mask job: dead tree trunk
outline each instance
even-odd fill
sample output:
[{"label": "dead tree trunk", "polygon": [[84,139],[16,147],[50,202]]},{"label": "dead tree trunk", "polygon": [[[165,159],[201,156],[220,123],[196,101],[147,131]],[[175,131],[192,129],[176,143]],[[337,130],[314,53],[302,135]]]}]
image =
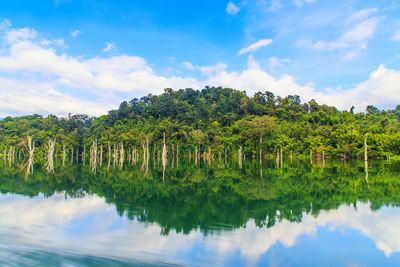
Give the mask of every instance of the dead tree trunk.
[{"label": "dead tree trunk", "polygon": [[110,142],[109,140],[107,144],[108,146],[108,162],[107,169],[109,169],[111,161],[111,147]]},{"label": "dead tree trunk", "polygon": [[208,156],[207,154],[208,160],[208,164],[211,165],[211,149],[209,146],[208,151]]},{"label": "dead tree trunk", "polygon": [[120,144],[119,153],[119,168],[121,169],[123,168],[124,156],[124,149],[122,141]]},{"label": "dead tree trunk", "polygon": [[48,173],[54,173],[54,156],[55,140],[52,140],[50,139],[47,146],[47,156],[46,169]]},{"label": "dead tree trunk", "polygon": [[149,147],[149,137],[146,136],[146,172],[147,174],[147,170],[149,169],[149,160],[150,156]]},{"label": "dead tree trunk", "polygon": [[97,140],[94,140],[90,149],[90,164],[92,171],[92,173],[96,173],[97,167]]},{"label": "dead tree trunk", "polygon": [[174,168],[175,164],[174,166],[175,162],[175,155],[174,144],[172,144],[171,149],[172,157],[171,164],[171,168]]},{"label": "dead tree trunk", "polygon": [[28,155],[27,166],[25,176],[27,177],[28,175],[33,173],[34,154],[35,146],[34,147],[34,142],[32,142],[32,139],[29,135],[27,138],[27,145],[26,147],[28,151]]},{"label": "dead tree trunk", "polygon": [[364,143],[364,160],[367,161],[368,161],[368,157],[367,144],[368,132],[365,136]]},{"label": "dead tree trunk", "polygon": [[197,167],[198,155],[197,157],[198,152],[197,149],[197,145],[195,148],[195,164]]},{"label": "dead tree trunk", "polygon": [[262,134],[260,134],[260,146],[259,153],[260,165],[262,162]]},{"label": "dead tree trunk", "polygon": [[71,163],[70,163],[72,166],[74,153],[74,148],[75,147],[71,146]]},{"label": "dead tree trunk", "polygon": [[100,148],[100,157],[99,162],[100,168],[102,166],[103,156],[103,148],[101,143]]},{"label": "dead tree trunk", "polygon": [[85,154],[86,146],[84,143],[84,146],[82,154],[82,160],[84,166],[85,164]]},{"label": "dead tree trunk", "polygon": [[279,167],[280,158],[279,154],[279,150],[277,150],[276,158],[276,162],[278,169]]},{"label": "dead tree trunk", "polygon": [[64,166],[65,161],[66,157],[66,153],[65,144],[63,144],[63,155],[62,162],[62,166]]},{"label": "dead tree trunk", "polygon": [[150,156],[149,151],[149,140],[147,136],[146,137],[146,173],[147,175],[148,168],[148,164]]},{"label": "dead tree trunk", "polygon": [[165,180],[165,171],[167,159],[167,151],[165,141],[165,134],[164,132],[163,139],[163,143],[162,154],[162,158],[163,174],[163,184]]},{"label": "dead tree trunk", "polygon": [[117,158],[117,155],[116,146],[114,142],[113,149],[114,147],[113,152],[113,167],[115,167]]}]

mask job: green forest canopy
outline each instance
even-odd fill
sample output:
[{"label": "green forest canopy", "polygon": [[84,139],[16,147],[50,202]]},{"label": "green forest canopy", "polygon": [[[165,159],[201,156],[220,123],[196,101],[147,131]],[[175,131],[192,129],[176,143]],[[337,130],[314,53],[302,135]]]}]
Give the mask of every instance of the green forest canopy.
[{"label": "green forest canopy", "polygon": [[319,157],[324,150],[325,155],[337,157],[361,157],[364,150],[364,137],[367,132],[369,155],[376,157],[399,154],[400,146],[400,105],[393,110],[380,110],[373,106],[368,106],[365,113],[353,114],[354,107],[349,111],[339,111],[335,107],[318,104],[314,99],[307,103],[302,103],[299,96],[292,95],[282,98],[270,92],[258,92],[252,97],[247,96],[245,92],[228,88],[214,87],[206,87],[201,90],[185,89],[175,90],[168,88],[162,94],[157,96],[150,94],[139,99],[135,98],[128,102],[122,102],[117,110],[112,110],[100,117],[90,117],[86,115],[71,115],[59,118],[53,115],[45,117],[36,114],[18,117],[7,117],[0,121],[0,149],[5,150],[11,147],[19,149],[23,148],[28,135],[32,137],[38,150],[44,150],[48,139],[56,139],[58,152],[64,143],[69,151],[73,147],[82,151],[84,145],[89,145],[95,139],[101,144],[123,143],[126,148],[139,147],[145,137],[149,137],[151,151],[160,149],[163,135],[165,132],[168,145],[179,145],[179,150],[185,153],[199,147],[201,152],[210,150],[214,153],[227,151],[232,155],[241,146],[245,155],[256,157],[261,148],[264,155],[273,154],[282,147],[284,155],[292,150],[295,155],[312,153]]}]

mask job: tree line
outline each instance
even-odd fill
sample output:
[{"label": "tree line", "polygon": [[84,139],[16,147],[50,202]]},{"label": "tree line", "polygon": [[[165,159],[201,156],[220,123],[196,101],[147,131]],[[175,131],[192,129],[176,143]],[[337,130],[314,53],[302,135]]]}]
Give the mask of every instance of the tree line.
[{"label": "tree line", "polygon": [[387,157],[399,154],[400,146],[400,105],[392,110],[380,110],[373,106],[368,106],[365,112],[354,113],[354,107],[347,111],[341,111],[332,106],[322,105],[313,100],[305,103],[295,94],[283,98],[267,91],[257,93],[252,97],[247,96],[245,91],[219,87],[206,87],[202,90],[186,89],[175,90],[168,88],[160,95],[150,95],[122,102],[118,109],[109,111],[107,115],[92,117],[80,114],[61,117],[50,115],[45,117],[37,114],[17,117],[7,117],[0,120],[0,150],[4,156],[27,157],[27,137],[29,136],[34,144],[36,157],[48,155],[49,140],[55,141],[53,149],[54,153],[69,158],[89,156],[89,148],[96,140],[96,150],[110,156],[110,149],[123,146],[125,155],[133,155],[132,151],[153,156],[162,154],[164,134],[169,155],[199,158],[200,154],[209,158],[237,156],[257,158],[308,155],[315,158],[327,157],[350,158],[364,157],[364,143],[367,138],[368,145],[368,156],[373,157]]}]

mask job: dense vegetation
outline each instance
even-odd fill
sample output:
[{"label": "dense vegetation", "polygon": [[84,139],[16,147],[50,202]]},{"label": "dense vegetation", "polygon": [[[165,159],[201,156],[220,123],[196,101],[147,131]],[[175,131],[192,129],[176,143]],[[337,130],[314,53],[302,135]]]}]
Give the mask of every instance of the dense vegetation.
[{"label": "dense vegetation", "polygon": [[368,106],[365,113],[354,114],[353,108],[349,111],[339,111],[334,107],[317,104],[314,100],[303,104],[298,96],[276,97],[270,92],[260,92],[249,98],[245,92],[227,88],[206,87],[202,90],[185,89],[179,90],[165,89],[164,93],[158,96],[151,95],[121,103],[118,109],[109,111],[108,115],[97,117],[90,117],[86,115],[70,115],[64,119],[51,115],[45,117],[34,115],[18,117],[7,117],[0,121],[0,150],[4,151],[11,147],[21,150],[24,146],[27,135],[32,136],[38,151],[44,150],[49,139],[56,139],[56,151],[60,153],[62,144],[66,144],[68,156],[72,147],[81,151],[95,139],[104,146],[109,143],[114,144],[123,143],[126,148],[140,147],[146,136],[150,141],[150,151],[160,149],[163,135],[165,132],[168,148],[178,145],[181,153],[193,152],[196,147],[202,152],[210,150],[217,155],[220,152],[232,155],[242,146],[244,155],[257,157],[261,148],[264,156],[275,154],[281,148],[287,156],[292,150],[295,155],[312,153],[319,157],[324,150],[325,155],[336,157],[361,157],[364,149],[364,136],[368,133],[369,156],[381,157],[388,155],[396,155],[400,149],[400,105],[394,110],[381,111],[373,106]]}]

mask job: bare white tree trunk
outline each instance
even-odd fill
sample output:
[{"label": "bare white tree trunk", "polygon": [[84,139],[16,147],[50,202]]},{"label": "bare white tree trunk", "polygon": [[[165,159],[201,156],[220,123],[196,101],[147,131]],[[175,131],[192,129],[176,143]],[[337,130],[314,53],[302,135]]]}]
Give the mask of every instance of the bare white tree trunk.
[{"label": "bare white tree trunk", "polygon": [[198,155],[196,154],[198,154],[197,147],[195,147],[195,165],[197,166]]},{"label": "bare white tree trunk", "polygon": [[260,144],[259,155],[260,165],[262,162],[262,134],[260,134]]},{"label": "bare white tree trunk", "polygon": [[96,173],[97,167],[97,140],[95,139],[92,144],[91,148],[90,149],[90,164],[92,171],[92,173]]},{"label": "bare white tree trunk", "polygon": [[164,132],[163,139],[162,155],[162,159],[163,175],[163,183],[165,180],[165,171],[167,160],[167,152],[165,140],[165,134]]},{"label": "bare white tree trunk", "polygon": [[28,151],[28,155],[27,166],[25,176],[27,177],[28,175],[33,173],[34,154],[35,146],[34,147],[34,142],[32,142],[32,139],[29,135],[27,138],[27,145],[26,147]]},{"label": "bare white tree trunk", "polygon": [[149,151],[149,140],[147,136],[146,137],[146,175],[148,171],[148,164],[150,156]]},{"label": "bare white tree trunk", "polygon": [[46,169],[48,173],[54,173],[54,156],[55,140],[51,140],[51,138],[48,142],[47,149],[47,156]]},{"label": "bare white tree trunk", "polygon": [[63,156],[62,161],[62,165],[63,167],[65,162],[66,156],[66,154],[65,143],[63,143]]},{"label": "bare white tree trunk", "polygon": [[208,155],[208,162],[210,166],[211,162],[211,149],[209,146],[208,153],[207,157]]},{"label": "bare white tree trunk", "polygon": [[119,168],[121,169],[123,168],[124,156],[124,149],[122,141],[120,144],[119,155]]},{"label": "bare white tree trunk", "polygon": [[367,161],[368,161],[368,157],[367,144],[368,132],[365,136],[364,143],[364,160]]},{"label": "bare white tree trunk", "polygon": [[110,141],[108,141],[108,164],[107,169],[109,169],[111,161],[111,148]]},{"label": "bare white tree trunk", "polygon": [[100,157],[99,162],[100,168],[102,166],[103,156],[103,147],[101,143],[100,148]]},{"label": "bare white tree trunk", "polygon": [[71,145],[71,164],[70,162],[71,166],[73,162],[74,148],[73,145],[72,147]]},{"label": "bare white tree trunk", "polygon": [[279,154],[279,150],[277,150],[276,158],[276,162],[278,169],[279,167],[280,158]]},{"label": "bare white tree trunk", "polygon": [[113,149],[114,147],[113,152],[113,167],[115,167],[117,158],[117,155],[116,146],[114,142]]},{"label": "bare white tree trunk", "polygon": [[86,146],[84,143],[84,148],[82,154],[82,160],[84,166],[85,164],[85,154]]}]

